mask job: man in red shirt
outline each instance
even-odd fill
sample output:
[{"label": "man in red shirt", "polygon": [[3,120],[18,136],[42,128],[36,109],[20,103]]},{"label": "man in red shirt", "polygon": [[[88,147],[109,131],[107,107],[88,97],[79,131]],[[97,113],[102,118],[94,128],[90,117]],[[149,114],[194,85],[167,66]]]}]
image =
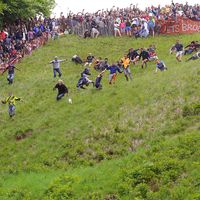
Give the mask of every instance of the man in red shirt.
[{"label": "man in red shirt", "polygon": [[6,38],[6,33],[2,30],[0,33],[0,39],[3,40]]}]

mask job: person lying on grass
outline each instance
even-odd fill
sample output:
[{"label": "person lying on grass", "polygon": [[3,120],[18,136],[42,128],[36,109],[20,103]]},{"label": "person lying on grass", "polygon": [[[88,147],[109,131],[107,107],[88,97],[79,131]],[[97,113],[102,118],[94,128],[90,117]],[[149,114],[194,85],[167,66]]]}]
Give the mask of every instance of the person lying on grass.
[{"label": "person lying on grass", "polygon": [[199,59],[200,57],[200,51],[198,52],[186,60],[186,61],[195,60]]},{"label": "person lying on grass", "polygon": [[7,98],[6,99],[1,101],[3,104],[7,104],[8,102],[8,113],[11,119],[15,114],[15,110],[16,110],[15,104],[16,106],[16,101],[20,101],[22,99],[17,97],[11,93],[9,93]]},{"label": "person lying on grass", "polygon": [[184,55],[188,54],[192,54],[193,52],[197,52],[200,47],[200,43],[199,45],[198,41],[193,41],[183,49],[186,49],[184,51]]},{"label": "person lying on grass", "polygon": [[56,99],[58,101],[67,94],[68,96],[68,89],[62,80],[60,80],[62,79],[58,80],[58,82],[53,89],[54,90],[56,90],[57,88],[58,92]]},{"label": "person lying on grass", "polygon": [[167,68],[164,62],[158,59],[156,61],[156,71],[155,71],[157,74],[158,70],[163,71],[167,70]]},{"label": "person lying on grass", "polygon": [[73,61],[71,62],[74,62],[76,64],[83,64],[83,62],[81,58],[77,55],[74,55],[71,60]]}]

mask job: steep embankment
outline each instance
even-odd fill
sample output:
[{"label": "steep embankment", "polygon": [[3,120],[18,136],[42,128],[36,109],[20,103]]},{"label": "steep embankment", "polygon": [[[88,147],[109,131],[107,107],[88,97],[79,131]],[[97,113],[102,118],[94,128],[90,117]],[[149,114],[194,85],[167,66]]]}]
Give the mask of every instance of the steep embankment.
[{"label": "steep embankment", "polygon": [[[178,37],[185,45],[191,41],[199,39],[199,34],[186,36],[170,37],[163,36],[154,39],[110,38],[99,38],[95,40],[83,40],[73,36],[68,36],[56,41],[52,41],[42,48],[34,52],[32,56],[26,57],[18,66],[22,71],[16,71],[15,83],[11,86],[7,85],[6,76],[0,77],[1,85],[1,97],[6,96],[8,91],[13,91],[16,96],[22,97],[25,101],[17,103],[17,114],[14,120],[9,120],[6,106],[1,105],[0,118],[0,144],[1,148],[0,155],[0,197],[4,199],[68,199],[188,199],[199,199],[199,161],[200,145],[199,126],[200,74],[200,61],[176,63],[174,55],[169,55],[169,48]],[[118,75],[116,85],[110,86],[107,81],[108,71],[103,78],[103,90],[97,91],[90,86],[85,91],[77,91],[75,86],[84,67],[75,65],[69,61],[72,55],[77,54],[84,58],[90,52],[97,56],[108,57],[110,63],[119,59],[130,48],[148,47],[152,43],[156,45],[159,58],[165,61],[169,71],[162,73],[155,74],[155,63],[150,63],[147,69],[142,70],[139,65],[131,67],[134,78],[133,82],[127,82],[122,74]],[[69,58],[67,62],[62,64],[63,80],[69,88],[73,104],[71,105],[64,99],[59,102],[55,101],[56,92],[52,90],[57,80],[52,78],[52,68],[48,63],[56,55],[62,58]],[[92,70],[93,80],[97,73]]]}]

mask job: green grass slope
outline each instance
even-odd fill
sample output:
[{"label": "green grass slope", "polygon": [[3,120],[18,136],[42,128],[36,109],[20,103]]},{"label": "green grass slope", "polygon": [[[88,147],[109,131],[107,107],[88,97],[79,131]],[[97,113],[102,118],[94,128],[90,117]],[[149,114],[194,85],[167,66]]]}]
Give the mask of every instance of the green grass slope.
[{"label": "green grass slope", "polygon": [[[23,98],[24,102],[17,102],[17,113],[14,120],[10,120],[7,113],[7,106],[1,104],[0,111],[0,199],[111,199],[152,199],[160,200],[173,199],[200,199],[200,116],[200,65],[199,61],[177,63],[174,55],[169,55],[169,47],[179,38],[185,45],[191,41],[199,39],[199,34],[195,35],[169,36],[136,40],[132,38],[103,38],[83,40],[74,36],[67,36],[55,41],[51,41],[45,46],[35,51],[31,56],[27,56],[18,66],[22,71],[16,71],[15,83],[11,86],[7,84],[6,75],[0,77],[1,87],[1,98],[6,96],[9,91],[13,91],[15,95]],[[156,44],[159,58],[165,61],[169,71],[155,74],[155,63],[150,63],[147,69],[142,70],[139,65],[131,68],[134,78],[133,82],[127,82],[122,74],[118,75],[116,85],[108,85],[108,71],[103,78],[103,90],[97,91],[90,86],[86,90],[77,91],[76,84],[83,68],[70,62],[71,55],[77,54],[84,58],[91,52],[95,55],[109,58],[110,63],[119,59],[131,48],[147,47],[151,44]],[[62,58],[70,58],[67,62],[62,64],[63,79],[69,89],[73,104],[69,104],[65,98],[59,102],[55,101],[56,92],[52,90],[58,79],[53,79],[52,68],[48,63],[56,55]],[[93,69],[91,78],[95,79],[97,74]]]}]

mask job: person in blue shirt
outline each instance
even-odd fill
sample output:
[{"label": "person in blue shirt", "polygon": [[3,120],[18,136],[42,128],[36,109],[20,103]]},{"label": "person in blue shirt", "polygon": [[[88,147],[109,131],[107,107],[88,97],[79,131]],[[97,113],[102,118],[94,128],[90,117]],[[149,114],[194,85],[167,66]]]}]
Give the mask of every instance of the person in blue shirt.
[{"label": "person in blue shirt", "polygon": [[158,59],[156,61],[156,72],[157,74],[158,70],[163,71],[167,70],[167,68],[164,62]]},{"label": "person in blue shirt", "polygon": [[118,66],[114,63],[112,65],[107,67],[106,69],[110,71],[109,78],[109,84],[115,83],[116,79],[117,72],[122,73],[122,72]]}]

